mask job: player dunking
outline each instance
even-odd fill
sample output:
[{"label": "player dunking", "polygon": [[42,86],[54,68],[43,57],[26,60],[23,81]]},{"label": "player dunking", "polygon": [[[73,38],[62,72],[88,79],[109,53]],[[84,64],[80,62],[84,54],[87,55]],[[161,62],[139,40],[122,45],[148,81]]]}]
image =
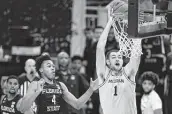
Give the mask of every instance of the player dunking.
[{"label": "player dunking", "polygon": [[36,62],[36,68],[42,79],[38,80],[40,81],[35,81],[31,83],[27,93],[21,101],[20,110],[24,112],[24,111],[29,109],[34,101],[36,100],[36,101],[38,108],[38,114],[58,114],[60,109],[60,101],[63,99],[72,106],[77,109],[80,109],[89,99],[93,92],[94,91],[97,89],[98,89],[98,80],[94,81],[91,80],[89,89],[78,99],[71,94],[68,90],[66,86],[62,83],[57,81],[55,81],[55,67],[51,59],[48,55],[43,55],[39,57],[38,58]]},{"label": "player dunking", "polygon": [[[140,62],[140,56],[138,57],[132,58],[131,57],[129,62],[125,67],[121,67],[123,66],[123,58],[122,54],[118,51],[114,50],[109,51],[106,55],[106,58],[105,55],[105,46],[106,44],[109,31],[112,25],[112,18],[110,18],[99,40],[97,45],[96,60],[96,68],[99,81],[101,85],[100,89],[99,87],[100,100],[103,111],[104,114],[137,114],[136,101],[135,86],[136,88],[135,80],[135,76],[138,70],[138,69]],[[141,44],[140,47],[141,49]]]}]

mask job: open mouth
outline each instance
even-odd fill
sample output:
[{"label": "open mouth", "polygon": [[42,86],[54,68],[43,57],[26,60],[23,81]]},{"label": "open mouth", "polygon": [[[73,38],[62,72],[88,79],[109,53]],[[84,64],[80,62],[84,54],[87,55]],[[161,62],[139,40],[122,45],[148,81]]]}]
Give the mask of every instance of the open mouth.
[{"label": "open mouth", "polygon": [[52,72],[52,74],[55,74],[55,72]]},{"label": "open mouth", "polygon": [[117,63],[114,65],[118,66],[121,64]]}]

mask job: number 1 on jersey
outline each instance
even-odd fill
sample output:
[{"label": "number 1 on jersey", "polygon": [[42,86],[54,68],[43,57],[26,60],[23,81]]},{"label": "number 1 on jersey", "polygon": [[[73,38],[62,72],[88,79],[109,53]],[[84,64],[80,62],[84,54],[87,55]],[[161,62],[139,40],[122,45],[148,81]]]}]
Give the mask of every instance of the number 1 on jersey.
[{"label": "number 1 on jersey", "polygon": [[114,89],[114,96],[117,96],[117,86],[115,86]]}]

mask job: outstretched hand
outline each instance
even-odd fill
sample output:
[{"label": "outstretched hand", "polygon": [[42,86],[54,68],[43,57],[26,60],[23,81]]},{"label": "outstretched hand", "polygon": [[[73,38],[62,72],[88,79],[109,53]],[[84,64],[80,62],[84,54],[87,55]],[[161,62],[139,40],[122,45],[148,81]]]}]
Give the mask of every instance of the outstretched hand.
[{"label": "outstretched hand", "polygon": [[90,82],[90,88],[94,91],[98,89],[99,87],[99,82],[97,77],[97,79],[93,81],[91,77]]}]

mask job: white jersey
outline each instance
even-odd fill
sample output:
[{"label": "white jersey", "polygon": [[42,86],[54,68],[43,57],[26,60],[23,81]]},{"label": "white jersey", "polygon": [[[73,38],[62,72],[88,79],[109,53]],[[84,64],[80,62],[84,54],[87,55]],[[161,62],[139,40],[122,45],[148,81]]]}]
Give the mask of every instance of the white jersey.
[{"label": "white jersey", "polygon": [[150,114],[153,114],[153,111],[157,109],[162,109],[162,102],[158,94],[153,90],[150,94],[146,95],[143,95],[141,99],[141,106],[142,114],[144,114],[148,112],[148,110]]},{"label": "white jersey", "polygon": [[[135,82],[130,81],[126,75],[126,74],[123,67],[122,70],[122,72],[120,76],[113,75],[111,70],[106,70],[106,75],[105,73],[106,78],[104,82],[100,88],[99,89],[100,102],[102,107],[103,111],[104,114],[137,114],[136,99],[135,89],[136,85]],[[99,80],[101,80],[100,77]]]}]

